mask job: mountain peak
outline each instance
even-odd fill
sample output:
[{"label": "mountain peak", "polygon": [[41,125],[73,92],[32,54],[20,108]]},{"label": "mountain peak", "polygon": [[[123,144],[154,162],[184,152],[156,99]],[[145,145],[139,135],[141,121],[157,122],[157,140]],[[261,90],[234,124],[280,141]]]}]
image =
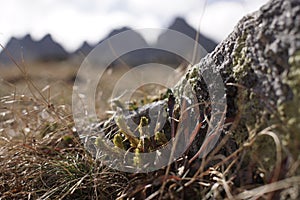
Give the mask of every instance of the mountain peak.
[{"label": "mountain peak", "polygon": [[110,37],[125,31],[132,30],[130,28],[125,26],[126,27],[122,27],[117,29],[112,30],[109,34],[108,37]]},{"label": "mountain peak", "polygon": [[190,26],[185,20],[184,18],[180,17],[176,17],[173,22],[169,28],[171,29],[176,28],[182,26]]},{"label": "mountain peak", "polygon": [[[196,39],[196,36],[198,31],[188,24],[185,19],[181,17],[177,17],[169,27],[169,29],[180,32],[194,39]],[[199,38],[198,42],[209,52],[213,51],[217,44],[212,40],[208,38],[200,33],[199,34]]]},{"label": "mountain peak", "polygon": [[[12,37],[6,45],[5,49],[11,54],[14,59],[18,62],[22,61],[24,57],[25,62],[39,61],[44,60],[44,61],[55,60],[62,60],[67,58],[68,54],[63,47],[54,41],[53,40],[50,34],[45,35],[41,40],[37,41],[33,40],[30,34],[28,34],[21,38]],[[7,56],[3,50],[0,54],[0,63],[7,63],[11,61]]]},{"label": "mountain peak", "polygon": [[86,41],[84,41],[80,47],[76,50],[75,50],[73,54],[75,55],[80,54],[86,55],[95,47],[91,45]]},{"label": "mountain peak", "polygon": [[52,38],[51,34],[47,34],[39,41],[53,41],[54,42]]},{"label": "mountain peak", "polygon": [[24,38],[20,40],[24,40],[27,41],[25,40],[29,41],[33,41],[31,34],[27,34],[23,37]]},{"label": "mountain peak", "polygon": [[169,27],[169,29],[173,30],[178,31],[187,35],[193,38],[194,38],[197,32],[197,31],[186,22],[185,19],[181,18],[182,17],[177,17]]},{"label": "mountain peak", "polygon": [[[79,48],[72,53],[66,52],[64,48],[52,38],[51,34],[46,34],[42,39],[38,40],[34,40],[30,34],[18,38],[14,37],[11,38],[5,47],[17,61],[22,60],[21,55],[28,62],[40,60],[60,60],[65,59],[74,55],[87,55],[96,45],[101,43],[106,39],[120,33],[131,30],[133,31],[127,35],[128,39],[123,45],[127,45],[128,46],[132,45],[132,41],[146,47],[149,45],[143,36],[139,33],[126,26],[112,30],[105,38],[104,38],[98,43],[92,45],[85,41]],[[194,39],[196,38],[197,32],[193,27],[188,24],[184,18],[180,17],[176,17],[173,21],[169,27],[169,29],[177,31],[182,33]],[[200,34],[200,38],[199,42],[209,53],[216,47],[216,43],[208,38]],[[157,42],[164,45],[173,45],[182,46],[179,41],[172,41],[166,33],[162,33],[159,37]],[[9,60],[3,51],[0,54],[0,62],[7,63]],[[114,44],[117,46],[120,44]],[[146,53],[150,54],[149,52]]]}]

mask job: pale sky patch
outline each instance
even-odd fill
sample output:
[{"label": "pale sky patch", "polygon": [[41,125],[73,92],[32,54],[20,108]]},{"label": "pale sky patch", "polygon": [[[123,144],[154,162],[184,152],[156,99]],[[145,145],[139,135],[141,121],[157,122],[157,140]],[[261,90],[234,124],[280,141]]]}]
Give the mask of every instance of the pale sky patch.
[{"label": "pale sky patch", "polygon": [[39,0],[23,1],[25,0],[10,0],[8,1],[0,0],[0,43],[5,45],[12,36],[21,37],[29,33],[37,40],[50,33],[55,40],[63,45],[67,50],[72,51],[79,47],[85,40],[91,43],[96,43],[108,35],[111,30],[125,26],[133,28],[167,28],[177,16],[185,18],[189,24],[196,29],[200,28],[201,33],[219,42],[229,34],[238,21],[246,14],[256,10],[268,0],[205,0],[189,0],[187,1],[179,0],[108,0]]}]

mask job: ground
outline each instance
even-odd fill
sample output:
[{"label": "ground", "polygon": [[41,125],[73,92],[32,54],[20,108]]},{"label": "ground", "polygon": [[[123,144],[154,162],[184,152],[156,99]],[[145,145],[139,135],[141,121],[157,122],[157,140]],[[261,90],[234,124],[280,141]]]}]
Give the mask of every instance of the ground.
[{"label": "ground", "polygon": [[[115,146],[136,153],[135,164],[139,164],[139,153],[149,151],[162,145],[172,137],[172,128],[176,127],[176,121],[184,120],[186,116],[181,111],[185,110],[190,99],[182,100],[187,94],[183,92],[186,85],[190,84],[197,97],[200,112],[201,124],[194,132],[191,147],[183,155],[170,165],[155,171],[146,173],[128,173],[111,169],[99,160],[95,160],[92,154],[84,149],[84,142],[78,137],[81,132],[75,128],[72,116],[71,100],[72,86],[78,65],[67,63],[28,63],[1,69],[0,122],[0,194],[3,199],[108,199],[226,199],[298,199],[300,182],[299,169],[299,107],[299,43],[299,19],[300,7],[296,0],[292,1],[271,1],[258,12],[243,18],[229,37],[225,40],[209,55],[198,64],[190,68],[175,87],[164,90],[155,91],[155,96],[143,89],[135,105],[132,101],[132,110],[139,108],[136,115],[129,116],[147,127],[148,119],[144,108],[160,100],[166,100],[168,113],[174,118],[153,139],[149,138],[154,144],[146,144],[146,140],[143,136],[145,130],[140,127],[135,131],[140,135],[135,141],[127,134],[128,130],[121,123],[120,118],[113,119],[107,116],[107,102],[101,102],[97,108],[97,114],[101,120],[91,125],[94,129],[105,133]],[[226,111],[221,115],[225,125],[215,128],[221,135],[216,146],[206,156],[199,158],[194,156],[203,144],[203,135],[210,125],[212,103],[206,103],[220,94],[207,92],[210,87],[217,88],[216,84],[205,84],[204,73],[219,71],[225,87],[226,97]],[[107,71],[107,78],[102,81],[102,92],[95,96],[99,102],[113,87],[112,81],[119,79],[125,68],[115,68]],[[98,144],[103,142],[98,138]]]}]

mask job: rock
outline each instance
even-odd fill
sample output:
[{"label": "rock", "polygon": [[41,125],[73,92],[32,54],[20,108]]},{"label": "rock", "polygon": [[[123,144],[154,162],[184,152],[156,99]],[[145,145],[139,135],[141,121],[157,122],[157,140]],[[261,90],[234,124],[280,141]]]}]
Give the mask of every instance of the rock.
[{"label": "rock", "polygon": [[[225,123],[230,122],[231,126],[224,126],[221,131],[222,135],[231,135],[239,147],[246,146],[246,142],[252,141],[253,137],[258,142],[248,150],[242,165],[249,166],[258,166],[258,163],[262,164],[266,170],[270,171],[278,166],[278,156],[275,149],[274,137],[278,138],[284,146],[285,152],[283,156],[289,159],[299,160],[300,138],[299,134],[300,130],[300,88],[300,7],[299,0],[275,0],[269,2],[258,11],[244,17],[237,25],[232,33],[198,64],[192,66],[173,89],[173,93],[177,104],[181,105],[185,87],[190,84],[199,104],[200,119],[207,115],[209,119],[213,117],[210,113],[213,103],[204,105],[203,103],[226,98],[226,104]],[[195,137],[190,153],[194,154],[202,145],[203,138]],[[272,137],[258,138],[267,133],[267,130],[276,135]],[[225,90],[224,94],[217,90],[224,84]],[[198,131],[199,135],[208,129],[202,129]],[[218,80],[219,73],[222,81]],[[210,89],[217,92],[210,93]],[[137,116],[141,115],[138,111]],[[248,169],[254,173],[252,169]]]},{"label": "rock", "polygon": [[[227,109],[226,118],[235,118],[235,128],[231,130],[238,144],[242,146],[246,138],[254,137],[263,130],[269,127],[271,131],[276,134],[285,146],[289,154],[293,155],[293,159],[299,159],[300,139],[299,133],[300,129],[299,111],[300,80],[299,76],[300,64],[299,58],[300,52],[300,5],[298,0],[285,1],[281,0],[271,1],[256,12],[244,17],[237,25],[232,33],[222,43],[218,45],[214,51],[201,60],[201,62],[191,68],[182,80],[175,88],[175,93],[179,99],[181,95],[181,90],[187,83],[191,83],[199,100],[207,101],[209,98],[205,96],[205,83],[201,76],[207,70],[217,70],[221,74],[226,91]],[[275,159],[274,141],[269,137],[262,142],[263,150],[257,154],[267,160],[266,168],[270,169],[274,167]],[[255,150],[248,155],[253,156]]]}]

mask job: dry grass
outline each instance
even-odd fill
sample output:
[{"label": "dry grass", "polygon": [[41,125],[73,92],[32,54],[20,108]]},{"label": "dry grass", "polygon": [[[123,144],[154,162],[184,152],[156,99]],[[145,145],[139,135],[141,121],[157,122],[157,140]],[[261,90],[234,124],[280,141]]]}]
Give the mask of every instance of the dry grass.
[{"label": "dry grass", "polygon": [[[1,69],[1,76],[5,78],[1,81],[0,110],[0,199],[132,199],[200,199],[254,199],[258,198],[267,199],[283,197],[294,199],[299,198],[300,179],[295,172],[300,163],[283,158],[282,154],[283,148],[276,134],[272,132],[272,126],[264,130],[245,141],[244,145],[237,147],[229,132],[223,136],[218,145],[206,158],[189,163],[189,157],[183,157],[168,167],[148,174],[131,174],[120,172],[110,169],[93,159],[91,155],[85,150],[74,127],[72,116],[71,99],[72,84],[65,80],[71,80],[74,75],[73,69],[69,71],[63,67],[59,73],[66,75],[62,77],[57,77],[55,72],[58,68],[47,66],[48,72],[42,73],[46,66],[28,69],[31,78],[31,82],[19,72],[18,81],[12,84],[12,80],[16,79],[15,73]],[[253,148],[256,142],[260,137],[271,137],[274,141],[274,153],[275,161],[273,170],[265,169],[260,157],[247,154]],[[113,87],[110,81],[113,79],[117,80],[121,73],[113,73],[118,75],[106,80],[108,88]],[[42,80],[44,75],[54,73],[53,79]],[[248,156],[252,156],[246,167],[243,163]],[[97,109],[103,112],[103,108]]]},{"label": "dry grass", "polygon": [[39,198],[44,199],[98,199],[101,197],[105,199],[113,199],[125,186],[127,179],[122,173],[116,172],[105,167],[94,161],[79,141],[79,137],[74,129],[71,114],[71,109],[70,105],[66,105],[58,104],[54,101],[49,102],[42,98],[35,95],[28,95],[20,94],[13,92],[7,95],[1,96],[0,101],[0,141],[1,145],[0,154],[0,194],[3,199],[35,199]]}]

